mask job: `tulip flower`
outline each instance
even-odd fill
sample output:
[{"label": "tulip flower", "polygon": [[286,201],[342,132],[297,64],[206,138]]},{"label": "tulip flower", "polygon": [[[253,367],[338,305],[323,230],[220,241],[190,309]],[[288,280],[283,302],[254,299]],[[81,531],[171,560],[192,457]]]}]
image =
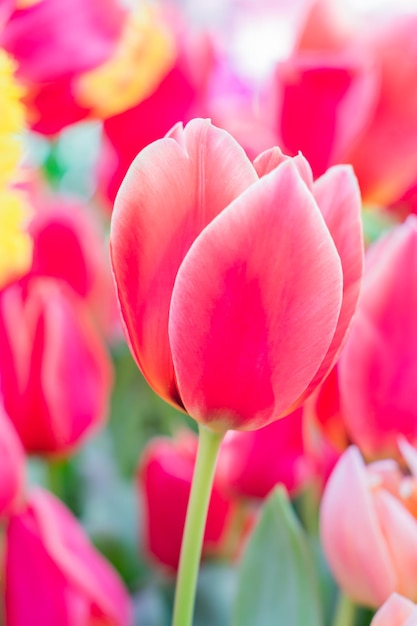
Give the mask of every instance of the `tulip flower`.
[{"label": "tulip flower", "polygon": [[184,128],[179,124],[164,138],[145,148],[133,162],[116,199],[111,231],[111,255],[122,315],[132,352],[147,381],[160,396],[217,432],[233,429],[253,430],[269,424],[298,406],[328,372],[341,347],[355,307],[361,276],[362,254],[359,192],[350,168],[338,166],[313,183],[307,162],[301,155],[292,160],[282,155],[278,149],[262,154],[253,165],[231,135],[198,118]]},{"label": "tulip flower", "polygon": [[353,446],[347,449],[338,462],[327,484],[322,500],[320,520],[323,549],[332,573],[343,591],[358,603],[378,608],[395,591],[412,600],[417,600],[417,592],[415,583],[417,572],[417,451],[405,442],[401,442],[401,449],[412,475],[403,474],[398,464],[394,460],[378,461],[366,466],[357,448]]},{"label": "tulip flower", "polygon": [[265,498],[274,486],[278,484],[283,484],[291,495],[296,494],[313,476],[313,460],[308,457],[303,434],[303,410],[299,408],[294,413],[259,430],[247,432],[239,432],[233,431],[227,434],[221,448],[219,462],[219,476],[224,483],[224,487],[233,495],[243,497]]},{"label": "tulip flower", "polygon": [[6,529],[5,580],[5,615],[8,626],[47,626],[51,625],[74,626],[129,626],[131,622],[131,608],[128,594],[115,571],[93,547],[77,521],[61,502],[49,493],[38,488],[32,492],[25,506],[11,516]]},{"label": "tulip flower", "polygon": [[395,593],[394,592],[377,612],[374,617],[371,623],[371,626],[414,626],[417,622],[417,606],[409,600]]},{"label": "tulip flower", "polygon": [[404,224],[398,226],[382,239],[377,242],[368,250],[362,290],[351,331],[338,365],[341,414],[351,440],[358,445],[365,455],[372,458],[396,455],[398,434],[402,434],[412,442],[417,443],[417,409],[415,399],[415,382],[417,378],[417,334],[415,322],[417,302],[417,217],[409,216]]},{"label": "tulip flower", "polygon": [[104,419],[111,385],[111,367],[108,355],[90,319],[84,304],[64,282],[46,278],[29,277],[26,281],[12,284],[0,293],[0,373],[5,407],[19,434],[27,451],[44,453],[68,451],[98,427]]},{"label": "tulip flower", "polygon": [[267,124],[275,128],[278,143],[291,154],[296,154],[300,149],[309,161],[316,176],[334,163],[351,163],[356,173],[364,202],[384,206],[396,202],[415,181],[417,162],[415,147],[417,136],[417,117],[416,112],[417,90],[415,36],[417,16],[412,14],[400,15],[389,13],[386,19],[376,19],[371,15],[361,20],[352,12],[348,13],[345,5],[327,0],[318,0],[313,3],[306,3],[307,11],[291,55],[277,66],[271,85],[268,103],[264,108]]},{"label": "tulip flower", "polygon": [[10,420],[1,406],[0,409],[0,517],[5,514],[9,513],[20,501],[23,489],[24,477],[24,451],[20,440]]},{"label": "tulip flower", "polygon": [[0,43],[19,63],[18,75],[26,90],[26,98],[30,126],[39,132],[50,135],[59,131],[65,126],[89,117],[101,118],[114,115],[136,104],[153,92],[170,68],[175,57],[174,46],[170,34],[160,18],[146,3],[140,3],[136,11],[129,11],[115,0],[44,0],[16,6],[0,35]]},{"label": "tulip flower", "polygon": [[[143,542],[145,550],[152,558],[172,571],[177,569],[179,559],[181,543],[197,448],[197,437],[191,432],[182,432],[173,440],[161,437],[151,440],[143,452],[137,474],[139,490],[144,510]],[[204,536],[203,556],[221,554],[226,548],[227,534],[236,506],[222,489],[221,481],[215,477]]]},{"label": "tulip flower", "polygon": [[117,326],[118,315],[107,252],[105,248],[104,233],[94,216],[83,203],[58,196],[48,199],[40,198],[35,195],[31,199],[34,211],[29,227],[29,232],[33,240],[32,264],[29,271],[31,275],[52,277],[63,280],[85,301],[104,332],[109,336]]}]

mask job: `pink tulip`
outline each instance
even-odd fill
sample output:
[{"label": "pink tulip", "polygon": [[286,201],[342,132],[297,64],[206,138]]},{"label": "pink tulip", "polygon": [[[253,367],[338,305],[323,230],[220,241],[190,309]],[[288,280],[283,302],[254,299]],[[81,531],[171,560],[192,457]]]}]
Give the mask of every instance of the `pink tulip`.
[{"label": "pink tulip", "polygon": [[35,196],[30,199],[36,209],[29,226],[29,231],[33,240],[33,253],[30,274],[40,276],[49,276],[66,281],[72,288],[86,303],[106,335],[111,335],[117,327],[118,314],[104,234],[104,230],[95,217],[81,202],[58,196],[46,199]]},{"label": "pink tulip", "polygon": [[31,277],[25,281],[11,285],[0,293],[0,377],[2,381],[5,407],[19,434],[28,452],[66,452],[99,427],[105,416],[111,384],[111,365],[107,353],[82,301],[64,282],[52,279]]},{"label": "pink tulip", "polygon": [[[150,441],[142,456],[138,472],[138,484],[144,511],[143,542],[145,551],[153,559],[171,570],[175,571],[178,565],[183,531],[197,449],[197,437],[191,432],[183,432],[174,440],[160,437]],[[208,514],[203,546],[203,556],[210,554],[222,554],[235,507],[232,501],[225,493],[218,478],[215,478]]]},{"label": "pink tulip", "polygon": [[122,314],[132,352],[147,381],[165,400],[187,411],[196,420],[216,430],[261,428],[294,409],[327,373],[338,354],[355,307],[361,275],[362,251],[358,190],[350,168],[336,167],[313,184],[308,164],[302,156],[290,160],[277,149],[263,154],[252,164],[231,135],[198,118],[184,128],[179,124],[164,138],[145,148],[133,162],[116,199],[111,231],[112,262]]},{"label": "pink tulip", "polygon": [[376,613],[371,623],[371,626],[415,626],[417,623],[417,607],[409,600],[395,593],[394,592]]},{"label": "pink tulip", "polygon": [[19,503],[21,498],[24,485],[24,451],[20,440],[10,420],[0,405],[0,517],[14,509]]},{"label": "pink tulip", "polygon": [[78,522],[58,499],[45,491],[38,489],[33,491],[25,507],[11,516],[6,531],[5,580],[5,614],[8,626],[83,626],[129,626],[132,622],[129,596],[117,574],[99,553],[92,546]]},{"label": "pink tulip", "polygon": [[312,459],[308,459],[303,434],[303,409],[297,409],[294,413],[259,430],[248,432],[230,432],[226,436],[221,449],[218,467],[219,475],[224,482],[225,488],[236,496],[262,498],[266,497],[273,487],[278,484],[283,484],[290,494],[294,494],[312,478],[313,470]]},{"label": "pink tulip", "polygon": [[26,88],[26,101],[30,126],[37,131],[49,135],[59,132],[63,127],[89,117],[102,118],[129,108],[145,98],[154,90],[171,67],[175,54],[170,35],[158,16],[143,4],[135,11],[129,11],[118,0],[43,0],[16,7],[0,36],[0,44],[18,61],[18,77]]},{"label": "pink tulip", "polygon": [[367,255],[363,286],[351,332],[338,365],[338,374],[342,417],[351,438],[369,458],[396,455],[398,434],[403,434],[411,441],[417,444],[417,406],[415,400],[417,373],[417,330],[415,322],[417,310],[417,218],[411,215],[407,220],[370,248]]},{"label": "pink tulip", "polygon": [[327,484],[323,497],[321,509],[321,535],[324,552],[332,572],[341,589],[355,601],[361,604],[378,607],[395,591],[413,600],[417,600],[416,582],[417,570],[417,451],[404,443],[400,446],[413,475],[403,475],[399,466],[393,460],[379,461],[366,467],[357,448],[352,446],[342,455]]}]

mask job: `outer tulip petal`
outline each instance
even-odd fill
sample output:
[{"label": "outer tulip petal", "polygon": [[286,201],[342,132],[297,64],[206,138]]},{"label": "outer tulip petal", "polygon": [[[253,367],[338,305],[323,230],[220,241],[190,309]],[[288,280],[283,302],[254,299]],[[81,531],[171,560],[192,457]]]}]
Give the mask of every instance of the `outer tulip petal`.
[{"label": "outer tulip petal", "polygon": [[[321,507],[321,535],[324,551],[332,571],[341,587],[358,603],[379,606],[395,589],[396,583],[391,564],[391,557],[387,550],[385,539],[379,524],[369,488],[365,467],[357,448],[351,447],[343,455],[337,464],[327,484]],[[350,488],[347,494],[347,484]]]},{"label": "outer tulip petal", "polygon": [[415,519],[399,500],[386,491],[378,489],[374,495],[375,505],[382,531],[385,535],[391,556],[392,563],[397,575],[395,587],[396,591],[415,601],[417,600],[417,590],[415,581],[417,577],[417,525]]},{"label": "outer tulip petal", "polygon": [[25,460],[23,447],[19,438],[10,420],[0,405],[0,507],[0,517],[11,510],[18,500],[23,490],[24,480],[24,466]]},{"label": "outer tulip petal", "polygon": [[417,327],[415,323],[415,314],[417,298],[417,218],[410,216],[407,221],[375,245],[371,259],[371,266],[366,267],[361,295],[350,333],[338,365],[342,410],[349,434],[367,455],[380,457],[397,453],[397,439],[400,432],[411,442],[417,441],[415,387],[417,376]]},{"label": "outer tulip petal", "polygon": [[[367,121],[375,99],[375,73],[370,70],[366,55],[359,49],[358,54],[299,55],[277,65],[277,89],[282,92],[277,96],[281,102],[278,124],[282,143],[290,154],[296,154],[300,149],[309,162],[315,177],[320,176],[333,163],[340,161],[357,138]],[[306,115],[306,103],[308,103],[308,115]]]},{"label": "outer tulip petal", "polygon": [[[414,604],[409,600],[394,592],[378,611],[372,621],[370,626],[414,626],[417,622],[417,610]],[[410,622],[408,618],[409,618],[415,620]]]},{"label": "outer tulip petal", "polygon": [[167,400],[181,406],[176,387],[168,338],[168,313],[174,281],[179,267],[192,242],[214,217],[258,178],[252,165],[241,148],[228,133],[212,126],[208,120],[193,120],[183,129],[179,126],[171,132],[171,136],[158,141],[144,149],[133,163],[120,189],[113,214],[111,238],[112,261],[124,320],[134,356],[145,377],[158,394]]},{"label": "outer tulip petal", "polygon": [[294,165],[289,161],[261,179],[228,207],[197,238],[180,267],[173,291],[169,322],[169,332],[175,369],[181,397],[188,412],[196,419],[220,430],[234,428],[248,430],[267,425],[286,411],[306,387],[318,368],[332,340],[341,304],[342,277],[339,258],[317,206]]},{"label": "outer tulip petal", "polygon": [[129,626],[131,618],[129,597],[116,573],[100,554],[93,548],[77,521],[59,500],[40,489],[32,492],[27,507],[12,517],[7,529],[6,572],[6,609],[7,623],[16,626],[24,626],[29,623],[38,626],[57,624],[67,626],[96,623],[105,626]]},{"label": "outer tulip petal", "polygon": [[341,260],[343,275],[343,300],[335,335],[327,353],[316,375],[307,389],[306,396],[312,391],[332,367],[341,350],[356,307],[360,291],[363,268],[363,247],[361,214],[360,210],[361,200],[358,184],[352,170],[349,166],[335,166],[329,170],[313,184],[313,192],[335,244]]}]

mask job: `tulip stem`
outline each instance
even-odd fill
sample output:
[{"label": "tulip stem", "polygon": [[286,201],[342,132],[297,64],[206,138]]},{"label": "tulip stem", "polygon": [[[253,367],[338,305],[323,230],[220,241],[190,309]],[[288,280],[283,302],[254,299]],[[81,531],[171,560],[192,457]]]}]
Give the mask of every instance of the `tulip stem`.
[{"label": "tulip stem", "polygon": [[347,596],[344,593],[340,592],[336,608],[333,622],[333,626],[354,626],[355,622],[355,618],[357,613],[357,608],[355,603]]},{"label": "tulip stem", "polygon": [[218,453],[224,434],[215,432],[199,424],[199,440],[198,449],[187,512],[180,557],[175,596],[172,626],[191,626],[193,615],[198,574],[207,515]]}]

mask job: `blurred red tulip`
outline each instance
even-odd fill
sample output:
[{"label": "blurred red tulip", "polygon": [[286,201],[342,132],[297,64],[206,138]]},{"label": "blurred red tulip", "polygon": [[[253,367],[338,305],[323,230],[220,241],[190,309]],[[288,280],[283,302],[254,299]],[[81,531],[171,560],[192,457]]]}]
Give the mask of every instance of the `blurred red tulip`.
[{"label": "blurred red tulip", "polygon": [[[138,483],[144,509],[144,517],[142,530],[144,547],[147,553],[159,563],[175,571],[178,566],[183,531],[197,449],[197,438],[192,432],[182,432],[173,440],[161,437],[151,440],[144,451],[138,471]],[[204,538],[203,555],[221,554],[226,548],[226,540],[236,506],[223,491],[217,478],[215,478],[209,508]]]},{"label": "blurred red tulip", "polygon": [[417,607],[409,600],[395,593],[393,593],[377,612],[374,617],[371,623],[371,626],[415,626],[417,623]]},{"label": "blurred red tulip", "polygon": [[372,458],[396,455],[398,434],[402,434],[413,443],[417,443],[417,405],[415,399],[417,372],[417,329],[415,321],[417,310],[417,217],[411,216],[403,223],[370,248],[367,255],[363,286],[351,331],[337,367],[342,415],[348,434],[366,456]]},{"label": "blurred red tulip", "polygon": [[277,149],[261,155],[253,165],[230,135],[204,120],[195,119],[184,128],[179,124],[164,138],[145,148],[134,161],[117,196],[112,222],[111,237],[112,261],[123,318],[132,351],[149,384],[167,401],[187,411],[196,420],[216,430],[238,429],[251,430],[265,426],[292,410],[323,380],[338,354],[355,307],[361,277],[362,259],[359,192],[350,168],[335,167],[313,184],[309,165],[301,155],[290,160]]},{"label": "blurred red tulip", "polygon": [[248,432],[231,432],[227,434],[221,448],[218,465],[219,476],[224,482],[224,487],[235,496],[246,497],[265,498],[272,488],[278,484],[283,484],[292,496],[312,478],[314,468],[312,463],[312,459],[308,458],[303,437],[303,410],[299,409],[290,415],[259,430]]},{"label": "blurred red tulip", "polygon": [[391,204],[401,197],[415,180],[417,165],[417,153],[415,149],[417,138],[417,49],[415,45],[416,15],[388,14],[386,19],[376,16],[361,21],[351,13],[346,21],[346,6],[325,0],[319,0],[311,4],[293,52],[285,62],[278,64],[271,98],[276,102],[275,119],[270,122],[276,125],[279,141],[291,155],[301,150],[311,164],[314,174],[318,175],[333,163],[351,163],[357,175],[364,203],[386,205]]},{"label": "blurred red tulip", "polygon": [[331,570],[342,590],[358,603],[378,607],[395,591],[413,600],[417,600],[417,593],[415,583],[417,570],[417,451],[403,441],[401,448],[413,475],[403,475],[400,468],[395,461],[389,460],[376,462],[366,467],[356,447],[350,447],[341,457],[328,482],[323,496],[321,508],[321,535],[323,548]]},{"label": "blurred red tulip", "polygon": [[24,467],[25,457],[23,447],[19,438],[10,420],[4,411],[3,407],[0,404],[0,516],[7,514],[18,504],[21,498],[24,484]]},{"label": "blurred red tulip", "polygon": [[19,434],[27,451],[32,452],[66,452],[80,442],[101,424],[105,416],[111,385],[112,374],[110,361],[105,349],[91,322],[84,304],[64,282],[51,279],[30,277],[27,281],[11,285],[0,293],[0,378],[2,382],[5,407]]},{"label": "blurred red tulip", "polygon": [[45,491],[38,489],[33,491],[25,507],[11,516],[6,531],[5,578],[5,614],[8,626],[85,626],[128,626],[132,624],[131,608],[129,596],[117,574],[91,544],[78,522],[58,499]]},{"label": "blurred red tulip", "polygon": [[172,64],[174,55],[172,38],[158,16],[152,12],[148,5],[141,3],[136,11],[128,11],[118,0],[44,0],[17,7],[0,35],[1,45],[16,58],[19,67],[18,76],[25,87],[29,121],[33,129],[45,134],[54,134],[65,126],[90,116],[102,118],[130,107],[149,95],[157,86]]}]

